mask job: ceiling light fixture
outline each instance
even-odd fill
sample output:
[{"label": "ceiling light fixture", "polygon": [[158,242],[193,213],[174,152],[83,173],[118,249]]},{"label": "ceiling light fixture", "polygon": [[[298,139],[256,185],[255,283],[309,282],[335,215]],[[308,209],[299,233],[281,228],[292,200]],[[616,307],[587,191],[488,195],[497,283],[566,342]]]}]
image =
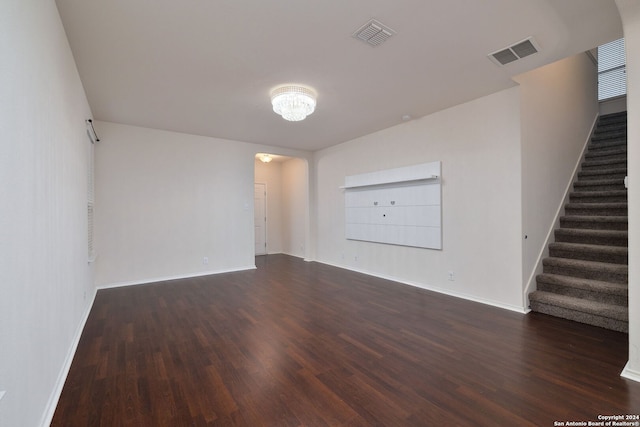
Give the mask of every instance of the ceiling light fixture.
[{"label": "ceiling light fixture", "polygon": [[274,159],[268,154],[261,154],[259,158],[264,163],[268,163],[272,161]]},{"label": "ceiling light fixture", "polygon": [[271,93],[271,100],[274,112],[282,116],[285,120],[292,121],[301,121],[314,112],[316,105],[316,93],[311,89],[303,86],[293,85],[286,85],[275,88]]}]

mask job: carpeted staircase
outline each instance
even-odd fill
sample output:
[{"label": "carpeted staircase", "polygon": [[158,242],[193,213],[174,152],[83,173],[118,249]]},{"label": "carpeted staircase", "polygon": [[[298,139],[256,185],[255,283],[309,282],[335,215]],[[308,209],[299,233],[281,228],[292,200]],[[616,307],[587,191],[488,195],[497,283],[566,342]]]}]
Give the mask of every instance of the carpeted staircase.
[{"label": "carpeted staircase", "polygon": [[549,245],[549,257],[543,260],[543,273],[537,276],[537,290],[529,295],[530,307],[534,311],[623,332],[628,332],[628,301],[627,192],[624,184],[627,168],[626,112],[600,116],[568,202],[565,206],[565,215],[560,218],[560,228],[555,230],[555,242]]}]

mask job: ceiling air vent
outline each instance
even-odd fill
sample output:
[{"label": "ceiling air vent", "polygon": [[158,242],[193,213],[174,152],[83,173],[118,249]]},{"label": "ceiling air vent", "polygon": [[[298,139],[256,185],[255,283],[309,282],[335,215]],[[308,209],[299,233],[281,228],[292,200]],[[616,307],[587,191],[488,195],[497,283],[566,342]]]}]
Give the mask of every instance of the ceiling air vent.
[{"label": "ceiling air vent", "polygon": [[492,61],[500,65],[505,65],[533,54],[539,51],[537,44],[533,38],[530,37],[513,45],[490,54],[489,57]]},{"label": "ceiling air vent", "polygon": [[353,33],[353,37],[357,38],[374,47],[380,45],[393,35],[395,34],[395,31],[376,20],[374,18]]}]

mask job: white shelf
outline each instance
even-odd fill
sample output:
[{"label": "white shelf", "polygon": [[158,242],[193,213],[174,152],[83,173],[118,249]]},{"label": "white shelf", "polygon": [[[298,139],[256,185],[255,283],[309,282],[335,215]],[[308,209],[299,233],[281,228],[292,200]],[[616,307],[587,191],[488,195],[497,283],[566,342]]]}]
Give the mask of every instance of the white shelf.
[{"label": "white shelf", "polygon": [[376,183],[369,183],[357,184],[341,186],[338,188],[343,189],[347,189],[378,186],[405,183],[418,182],[423,181],[436,180],[440,177],[437,175],[431,175],[426,177],[413,179],[401,179],[392,181],[388,181]]}]

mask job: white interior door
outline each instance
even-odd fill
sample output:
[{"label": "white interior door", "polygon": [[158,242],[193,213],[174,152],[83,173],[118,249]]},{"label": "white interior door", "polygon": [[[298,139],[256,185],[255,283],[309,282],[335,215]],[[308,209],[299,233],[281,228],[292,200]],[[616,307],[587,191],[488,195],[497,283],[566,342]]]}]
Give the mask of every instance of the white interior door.
[{"label": "white interior door", "polygon": [[266,184],[260,183],[254,183],[254,215],[255,237],[255,255],[263,255],[267,253],[266,238]]}]

